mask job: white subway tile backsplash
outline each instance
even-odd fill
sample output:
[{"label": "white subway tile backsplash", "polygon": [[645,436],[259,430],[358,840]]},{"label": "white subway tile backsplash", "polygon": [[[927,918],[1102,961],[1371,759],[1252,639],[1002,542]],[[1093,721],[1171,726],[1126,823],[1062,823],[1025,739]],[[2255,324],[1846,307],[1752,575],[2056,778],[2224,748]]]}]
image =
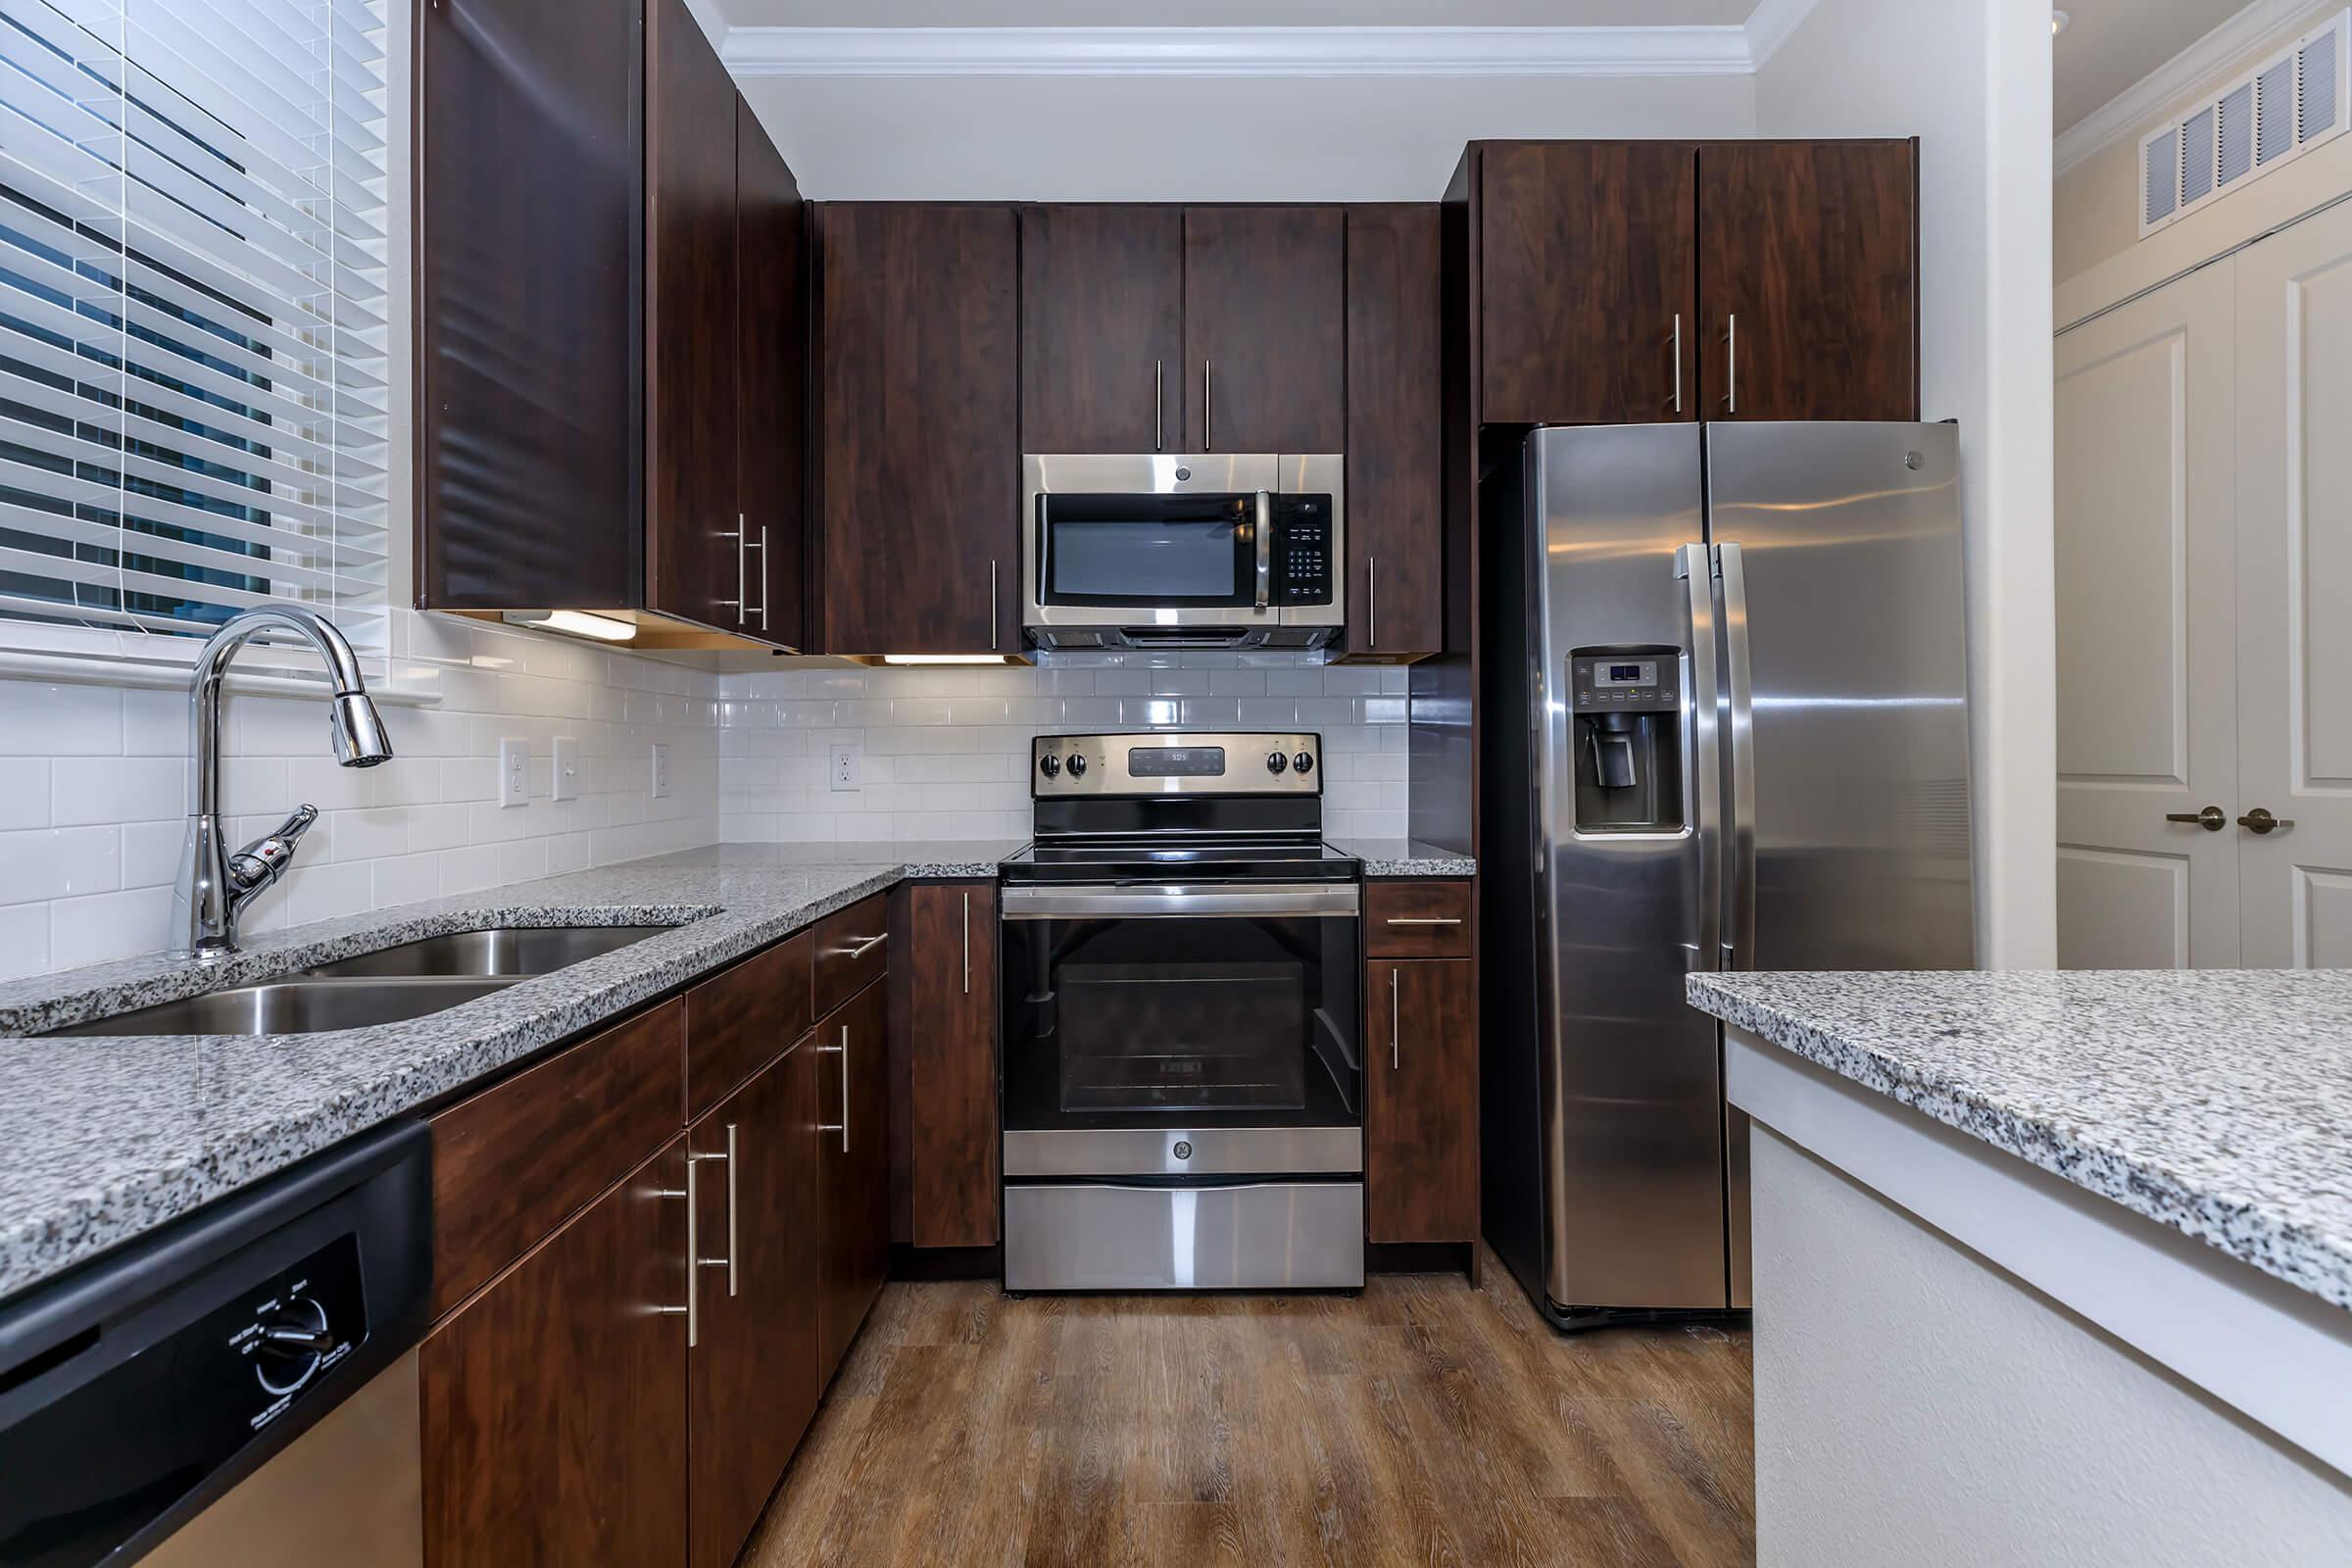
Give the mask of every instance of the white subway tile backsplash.
[{"label": "white subway tile backsplash", "polygon": [[44,758],[0,758],[0,831],[50,826],[50,760]]},{"label": "white subway tile backsplash", "polygon": [[48,905],[50,931],[46,959],[48,967],[63,968],[95,962],[126,954],[158,950],[169,946],[172,889],[168,885],[56,900]]},{"label": "white subway tile backsplash", "polygon": [[[122,754],[122,692],[92,685],[0,681],[0,754],[19,756],[102,756]],[[184,710],[178,730],[185,735]]]},{"label": "white subway tile backsplash", "polygon": [[121,887],[122,836],[118,826],[75,826],[0,833],[0,866],[6,867],[6,876],[0,876],[0,905],[58,900]]},{"label": "white subway tile backsplash", "polygon": [[51,822],[57,825],[119,823],[185,817],[187,809],[187,764],[184,757],[59,758],[51,763]]}]

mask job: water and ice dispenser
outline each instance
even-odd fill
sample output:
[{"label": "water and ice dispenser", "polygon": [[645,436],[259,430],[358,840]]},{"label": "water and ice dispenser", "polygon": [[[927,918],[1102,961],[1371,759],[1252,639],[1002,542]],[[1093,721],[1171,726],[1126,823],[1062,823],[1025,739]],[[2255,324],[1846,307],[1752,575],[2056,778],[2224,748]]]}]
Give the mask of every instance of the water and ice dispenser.
[{"label": "water and ice dispenser", "polygon": [[1671,832],[1684,827],[1681,649],[1670,647],[1580,649],[1570,656],[1575,826],[1580,833]]}]

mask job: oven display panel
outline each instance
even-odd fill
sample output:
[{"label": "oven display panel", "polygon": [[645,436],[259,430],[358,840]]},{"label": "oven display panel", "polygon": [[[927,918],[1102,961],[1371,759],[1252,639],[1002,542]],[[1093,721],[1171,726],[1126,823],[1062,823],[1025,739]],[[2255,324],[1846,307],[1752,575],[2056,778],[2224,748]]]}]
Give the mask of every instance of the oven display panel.
[{"label": "oven display panel", "polygon": [[1128,753],[1128,773],[1135,778],[1167,777],[1216,777],[1225,774],[1225,750],[1221,747],[1163,748],[1131,748]]}]

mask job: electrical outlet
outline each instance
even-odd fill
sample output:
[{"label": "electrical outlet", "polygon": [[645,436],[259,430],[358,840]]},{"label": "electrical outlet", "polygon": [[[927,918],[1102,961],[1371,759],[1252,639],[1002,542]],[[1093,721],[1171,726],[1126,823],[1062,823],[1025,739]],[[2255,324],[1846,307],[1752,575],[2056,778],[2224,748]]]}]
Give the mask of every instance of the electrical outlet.
[{"label": "electrical outlet", "polygon": [[527,806],[529,798],[529,752],[527,739],[518,738],[502,738],[499,743],[500,786],[500,806],[504,808]]},{"label": "electrical outlet", "polygon": [[836,744],[828,747],[830,789],[835,792],[858,790],[861,770],[859,747],[847,744]]},{"label": "electrical outlet", "polygon": [[580,783],[577,739],[571,736],[556,736],[552,742],[553,761],[551,799],[558,802],[573,800],[578,797]]},{"label": "electrical outlet", "polygon": [[652,744],[652,796],[657,799],[669,797],[672,781],[669,744],[657,742]]}]

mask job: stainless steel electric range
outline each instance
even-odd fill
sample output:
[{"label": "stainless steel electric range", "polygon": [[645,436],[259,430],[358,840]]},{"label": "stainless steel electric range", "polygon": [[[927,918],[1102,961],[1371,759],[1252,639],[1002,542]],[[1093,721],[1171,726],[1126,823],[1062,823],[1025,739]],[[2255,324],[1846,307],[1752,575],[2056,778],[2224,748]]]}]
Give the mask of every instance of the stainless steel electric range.
[{"label": "stainless steel electric range", "polygon": [[1001,871],[1005,1288],[1016,1291],[1354,1288],[1364,1281],[1360,1031],[1361,864],[1322,843],[1322,747],[1314,733],[1136,733],[1037,737],[1033,750],[1034,843]]}]

